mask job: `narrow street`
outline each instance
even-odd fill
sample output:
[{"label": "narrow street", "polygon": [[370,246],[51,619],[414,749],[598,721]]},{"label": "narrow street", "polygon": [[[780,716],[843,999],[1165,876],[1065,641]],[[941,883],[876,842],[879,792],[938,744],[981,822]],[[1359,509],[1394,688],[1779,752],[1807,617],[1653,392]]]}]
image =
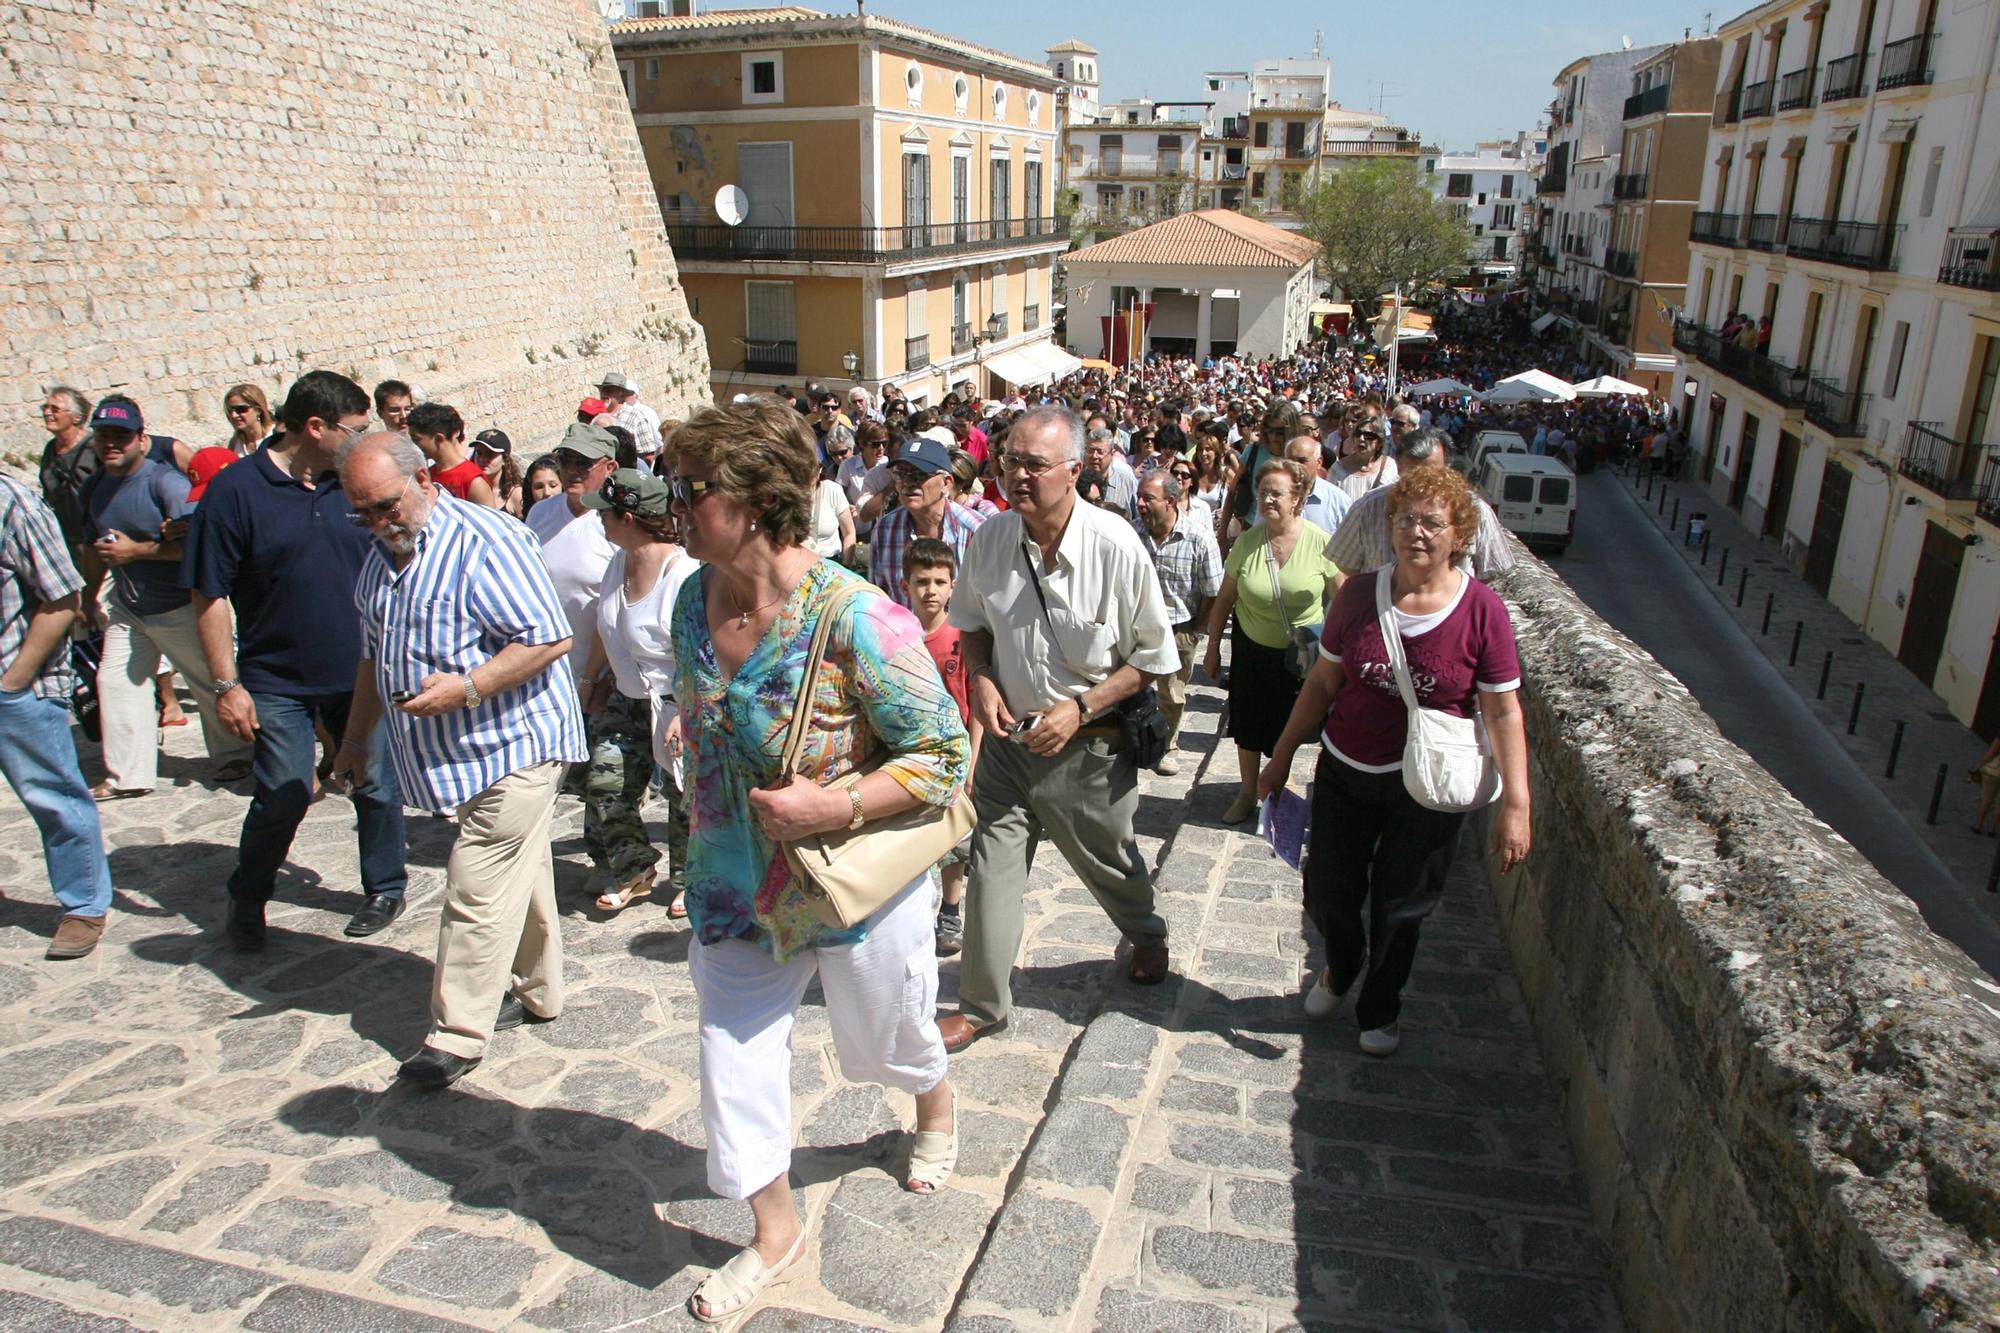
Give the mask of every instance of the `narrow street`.
[{"label": "narrow street", "polygon": [[1887,798],[1822,725],[1795,690],[1745,636],[1621,490],[1625,484],[1614,474],[1600,470],[1580,478],[1575,538],[1567,554],[1550,563],[1597,613],[1655,657],[1684,682],[1729,739],[1741,746],[1813,812],[1853,845],[1915,902],[1932,928],[1957,944],[1990,973],[2000,973],[2000,929],[1969,888],[1960,884]]}]

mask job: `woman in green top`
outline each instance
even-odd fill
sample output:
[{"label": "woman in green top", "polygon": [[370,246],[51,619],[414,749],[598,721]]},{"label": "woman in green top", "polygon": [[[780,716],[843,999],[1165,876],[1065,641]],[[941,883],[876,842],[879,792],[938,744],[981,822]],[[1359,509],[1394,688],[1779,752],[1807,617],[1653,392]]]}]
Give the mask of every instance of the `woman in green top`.
[{"label": "woman in green top", "polygon": [[1221,590],[1214,602],[1204,669],[1211,679],[1221,680],[1220,641],[1225,624],[1231,626],[1231,669],[1228,685],[1230,738],[1237,742],[1241,790],[1222,818],[1227,823],[1241,823],[1256,810],[1256,779],[1264,757],[1270,755],[1284,729],[1302,683],[1286,661],[1295,630],[1310,630],[1323,622],[1325,604],[1341,581],[1341,572],[1325,552],[1329,534],[1300,518],[1310,482],[1302,463],[1273,458],[1259,465],[1253,481],[1259,525],[1246,530],[1229,550]]}]

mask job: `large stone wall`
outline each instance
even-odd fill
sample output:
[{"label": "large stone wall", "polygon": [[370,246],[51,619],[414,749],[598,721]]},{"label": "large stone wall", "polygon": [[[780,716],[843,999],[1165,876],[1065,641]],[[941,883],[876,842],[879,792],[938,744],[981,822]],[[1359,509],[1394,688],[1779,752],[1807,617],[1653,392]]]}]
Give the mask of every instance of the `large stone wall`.
[{"label": "large stone wall", "polygon": [[1675,678],[1588,611],[1543,565],[1527,560],[1499,586],[1516,609],[1535,788],[1536,850],[1524,869],[1493,882],[1547,1065],[1561,1085],[1577,1153],[1632,1330],[1996,1329],[2000,1320],[2000,987],[1927,929],[1910,902],[1719,732]]},{"label": "large stone wall", "polygon": [[36,408],[47,384],[70,381],[93,396],[117,388],[135,395],[156,425],[203,444],[226,437],[219,398],[231,382],[254,381],[274,397],[304,368],[340,369],[367,384],[394,375],[460,407],[477,426],[499,422],[527,449],[550,443],[600,373],[623,368],[665,417],[707,398],[706,346],[690,320],[604,26],[586,0],[439,5],[383,0],[307,5],[234,0],[21,0],[0,32],[0,216],[0,452],[21,459],[43,443]]}]

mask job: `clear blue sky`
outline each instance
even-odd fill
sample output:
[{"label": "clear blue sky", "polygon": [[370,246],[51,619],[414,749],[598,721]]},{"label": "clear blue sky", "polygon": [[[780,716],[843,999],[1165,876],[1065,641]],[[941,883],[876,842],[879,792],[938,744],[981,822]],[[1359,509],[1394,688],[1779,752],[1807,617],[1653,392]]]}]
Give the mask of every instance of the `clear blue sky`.
[{"label": "clear blue sky", "polygon": [[[1469,148],[1477,140],[1531,127],[1553,94],[1550,82],[1561,67],[1581,55],[1617,48],[1627,35],[1635,46],[1679,40],[1687,27],[1696,35],[1750,7],[1749,0],[1721,6],[1678,0],[1536,0],[1508,5],[1479,0],[1408,0],[1387,4],[1250,0],[1149,5],[1101,0],[869,0],[868,12],[895,17],[1039,61],[1045,47],[1074,36],[1099,49],[1102,97],[1197,98],[1204,69],[1246,68],[1257,58],[1310,55],[1316,26],[1332,65],[1334,98],[1348,108],[1376,110],[1376,79],[1390,82],[1383,111],[1445,149]],[[828,12],[849,12],[835,0],[798,0]],[[733,1],[704,9],[743,8]]]}]

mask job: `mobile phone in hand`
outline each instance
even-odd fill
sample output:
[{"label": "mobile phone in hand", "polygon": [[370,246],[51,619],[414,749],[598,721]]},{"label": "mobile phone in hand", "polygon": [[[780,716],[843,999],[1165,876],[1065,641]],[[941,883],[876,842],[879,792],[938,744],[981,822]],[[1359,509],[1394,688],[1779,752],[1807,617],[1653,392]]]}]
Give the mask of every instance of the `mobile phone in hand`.
[{"label": "mobile phone in hand", "polygon": [[391,691],[390,698],[393,703],[399,705],[406,703],[417,697],[419,692],[407,690]]}]

